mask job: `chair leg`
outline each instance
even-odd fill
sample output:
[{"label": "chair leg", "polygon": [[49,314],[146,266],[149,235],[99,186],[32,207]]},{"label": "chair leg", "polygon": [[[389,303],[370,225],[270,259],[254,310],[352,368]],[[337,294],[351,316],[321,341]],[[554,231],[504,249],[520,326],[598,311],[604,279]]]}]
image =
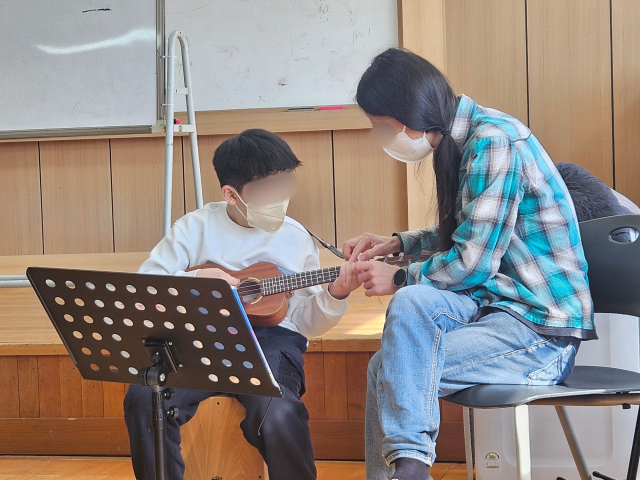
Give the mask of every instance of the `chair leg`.
[{"label": "chair leg", "polygon": [[592,479],[582,451],[580,447],[573,428],[568,416],[566,407],[562,406],[555,406],[555,408],[575,463],[581,480],[590,480]]},{"label": "chair leg", "polygon": [[640,410],[639,410],[637,419],[636,424],[630,459],[627,476],[626,478],[634,480],[636,479],[640,461]]},{"label": "chair leg", "polygon": [[463,421],[464,429],[465,451],[466,462],[467,472],[467,480],[474,480],[473,475],[473,446],[471,430],[471,408],[463,407]]},{"label": "chair leg", "polygon": [[528,406],[527,404],[514,407],[515,432],[516,442],[517,480],[531,480],[531,456],[529,430],[529,415]]}]

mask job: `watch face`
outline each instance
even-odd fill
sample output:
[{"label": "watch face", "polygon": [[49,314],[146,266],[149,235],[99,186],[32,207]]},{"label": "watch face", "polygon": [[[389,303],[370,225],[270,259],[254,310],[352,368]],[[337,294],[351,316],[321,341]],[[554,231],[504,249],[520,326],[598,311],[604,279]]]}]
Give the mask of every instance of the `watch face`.
[{"label": "watch face", "polygon": [[393,280],[394,286],[398,287],[402,287],[406,284],[407,276],[407,272],[404,268],[400,268],[394,275]]}]

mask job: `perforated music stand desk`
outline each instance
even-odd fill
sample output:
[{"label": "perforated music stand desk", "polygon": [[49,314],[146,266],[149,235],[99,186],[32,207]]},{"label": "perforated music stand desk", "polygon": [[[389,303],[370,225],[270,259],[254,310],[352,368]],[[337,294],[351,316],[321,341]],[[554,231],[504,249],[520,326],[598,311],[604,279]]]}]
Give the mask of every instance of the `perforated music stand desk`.
[{"label": "perforated music stand desk", "polygon": [[178,413],[175,409],[165,410],[164,400],[170,398],[172,387],[208,390],[220,393],[257,395],[279,397],[283,393],[271,372],[236,292],[224,280],[187,277],[33,267],[27,269],[27,276],[83,379],[128,383],[138,382],[151,387],[154,434],[156,479],[166,480],[166,457],[164,435],[164,419]]}]

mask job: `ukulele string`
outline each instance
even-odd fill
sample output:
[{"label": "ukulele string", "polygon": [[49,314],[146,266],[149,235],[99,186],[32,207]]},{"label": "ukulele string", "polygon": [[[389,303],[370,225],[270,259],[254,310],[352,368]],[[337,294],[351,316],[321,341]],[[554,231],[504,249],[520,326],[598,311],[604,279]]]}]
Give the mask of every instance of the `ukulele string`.
[{"label": "ukulele string", "polygon": [[[313,282],[319,282],[323,283],[331,281],[331,276],[332,272],[323,272],[321,270],[308,273],[302,277],[295,278],[287,276],[281,277],[276,277],[275,284],[266,286],[299,288],[297,284],[310,280]],[[239,286],[236,290],[238,294],[243,296],[248,295],[256,295],[262,292],[262,288],[260,284],[253,282],[251,285]]]},{"label": "ukulele string", "polygon": [[[331,272],[324,272],[321,270],[316,270],[318,271],[307,272],[305,277],[291,278],[295,276],[272,277],[277,280],[274,286],[279,287],[287,287],[286,282],[289,281],[293,282],[292,288],[300,288],[295,286],[300,279],[304,281],[311,279],[314,282],[322,281],[322,284],[331,280],[323,278],[328,275],[330,279]],[[262,293],[262,285],[252,281],[252,284],[243,286],[241,284],[237,289],[237,293],[242,296],[258,294]],[[392,260],[387,260],[387,263],[392,264],[399,262]],[[273,285],[269,285],[270,288]]]},{"label": "ukulele string", "polygon": [[[310,280],[313,282],[322,282],[322,283],[331,281],[331,272],[325,272],[323,273],[318,273],[308,274],[308,276],[291,279],[287,277],[283,277],[277,278],[275,286],[278,287],[288,287],[287,283],[288,281],[292,283],[291,288],[300,288],[296,286],[299,280],[305,281]],[[254,282],[250,285],[240,286],[237,289],[238,294],[242,296],[256,294],[260,294],[262,289],[260,284]]]}]

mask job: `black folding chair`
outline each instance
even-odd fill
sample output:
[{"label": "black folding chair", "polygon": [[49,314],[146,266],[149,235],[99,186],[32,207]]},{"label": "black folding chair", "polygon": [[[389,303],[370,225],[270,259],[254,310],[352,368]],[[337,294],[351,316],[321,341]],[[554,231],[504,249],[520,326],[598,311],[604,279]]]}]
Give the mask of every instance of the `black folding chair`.
[{"label": "black folding chair", "polygon": [[[531,480],[531,458],[529,438],[529,405],[554,405],[581,479],[588,480],[592,478],[567,414],[566,406],[621,406],[628,409],[632,405],[640,405],[640,373],[621,369],[597,366],[576,366],[567,380],[562,384],[551,386],[501,385],[478,385],[447,396],[445,400],[465,407],[465,429],[469,428],[469,417],[467,409],[501,408],[514,407],[517,471],[517,480]],[[640,242],[638,238],[640,230],[640,215],[621,215],[582,222],[580,226],[582,241],[589,268],[588,275],[596,313],[615,313],[640,317]],[[636,480],[640,458],[640,412],[636,424],[626,480]],[[467,441],[467,465],[472,479],[472,467],[469,463],[471,442]],[[630,243],[619,243],[621,229],[628,229],[624,234]],[[594,477],[609,480],[616,480],[598,472],[593,472]]]}]

